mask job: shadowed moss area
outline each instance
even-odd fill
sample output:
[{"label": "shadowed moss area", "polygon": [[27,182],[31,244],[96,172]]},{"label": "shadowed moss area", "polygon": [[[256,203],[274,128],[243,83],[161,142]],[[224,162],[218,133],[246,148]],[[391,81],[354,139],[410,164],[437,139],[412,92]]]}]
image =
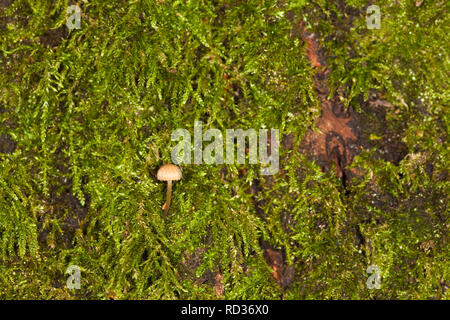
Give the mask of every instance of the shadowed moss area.
[{"label": "shadowed moss area", "polygon": [[[0,299],[450,299],[450,277],[448,143],[449,117],[449,4],[445,1],[271,1],[61,1],[13,1],[0,1],[0,159]],[[161,165],[171,162],[172,132],[181,127],[193,134],[195,120],[203,121],[203,129],[272,128],[280,129],[280,171],[272,176],[260,175],[260,164],[182,165],[183,179],[174,183],[170,208],[165,221],[162,208],[167,184],[155,179]],[[324,167],[299,146],[322,112],[317,86],[321,72],[326,75],[322,83],[351,116],[355,136],[344,179],[333,170],[334,162]],[[301,27],[318,41],[322,66],[312,66]],[[81,9],[81,29],[67,29],[67,7],[77,3]],[[366,28],[367,6],[377,4],[381,12],[380,30]],[[81,267],[81,289],[66,288],[69,265]],[[382,280],[379,289],[367,288],[368,266],[378,266]]]}]

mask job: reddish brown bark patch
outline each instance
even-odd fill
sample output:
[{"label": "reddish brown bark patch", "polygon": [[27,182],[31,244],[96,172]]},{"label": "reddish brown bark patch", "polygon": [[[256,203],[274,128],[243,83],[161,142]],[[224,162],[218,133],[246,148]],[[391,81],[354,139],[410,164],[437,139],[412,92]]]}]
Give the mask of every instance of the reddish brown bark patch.
[{"label": "reddish brown bark patch", "polygon": [[217,271],[214,277],[214,287],[216,295],[216,296],[221,297],[224,295],[224,291],[223,274]]},{"label": "reddish brown bark patch", "polygon": [[284,290],[294,281],[295,275],[295,270],[293,266],[289,266],[285,261],[284,256],[282,251],[272,247],[263,242],[261,246],[264,250],[264,255],[268,265],[272,268],[273,272],[273,277],[276,281],[279,286]]},{"label": "reddish brown bark patch", "polygon": [[[315,86],[321,105],[322,114],[316,121],[315,126],[318,130],[309,129],[302,142],[300,148],[304,153],[309,155],[321,166],[324,171],[329,169],[334,166],[336,173],[345,185],[345,168],[351,163],[354,153],[354,149],[353,144],[358,138],[357,134],[353,125],[355,119],[352,113],[344,111],[344,107],[336,96],[331,99],[327,98],[329,90],[327,84],[329,71],[323,58],[323,54],[320,52],[318,42],[314,35],[303,31],[301,36],[307,45],[307,55],[313,67],[324,67],[317,70],[314,79]],[[303,28],[301,23],[299,28]]]}]

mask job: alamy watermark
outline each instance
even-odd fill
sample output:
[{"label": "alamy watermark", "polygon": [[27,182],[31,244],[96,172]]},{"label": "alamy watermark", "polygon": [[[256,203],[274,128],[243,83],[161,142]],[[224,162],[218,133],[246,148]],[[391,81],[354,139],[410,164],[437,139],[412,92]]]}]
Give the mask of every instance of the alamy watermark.
[{"label": "alamy watermark", "polygon": [[[226,129],[225,134],[225,160],[224,157],[224,137],[222,133],[219,129],[212,128],[207,130],[203,133],[203,125],[201,121],[194,121],[194,139],[192,140],[190,131],[183,129],[177,129],[172,133],[171,140],[180,142],[172,149],[171,158],[173,163],[178,164],[200,164],[204,163],[209,164],[245,164],[246,153],[248,153],[249,164],[258,164],[258,148],[259,150],[259,163],[262,165],[261,170],[261,175],[272,175],[278,172],[279,168],[279,129],[270,129],[270,136],[268,129],[259,129],[258,133],[255,129]],[[203,148],[203,142],[210,142],[210,143]],[[246,140],[248,140],[248,150],[246,147]],[[235,157],[235,141],[236,143],[236,160]],[[192,159],[192,149],[193,151],[193,162]]]},{"label": "alamy watermark", "polygon": [[376,5],[370,5],[367,9],[366,13],[370,16],[367,16],[366,20],[367,28],[370,29],[380,29],[381,25],[381,16],[380,7]]},{"label": "alamy watermark", "polygon": [[70,265],[67,269],[65,273],[70,275],[67,280],[66,283],[67,288],[72,289],[80,289],[81,287],[81,270],[79,266],[75,265]]},{"label": "alamy watermark", "polygon": [[381,285],[381,272],[378,266],[374,265],[371,265],[367,268],[366,273],[371,275],[367,278],[366,284],[368,289],[380,289]]},{"label": "alamy watermark", "polygon": [[77,29],[81,29],[81,10],[79,6],[77,5],[72,5],[67,8],[67,14],[71,14],[70,15],[67,20],[66,25],[67,26],[69,30]]}]

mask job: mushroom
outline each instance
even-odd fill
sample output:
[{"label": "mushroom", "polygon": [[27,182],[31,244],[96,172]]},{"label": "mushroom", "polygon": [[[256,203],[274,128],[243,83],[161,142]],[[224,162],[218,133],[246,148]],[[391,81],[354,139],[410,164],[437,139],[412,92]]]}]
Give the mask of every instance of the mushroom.
[{"label": "mushroom", "polygon": [[164,214],[164,218],[166,218],[170,203],[171,198],[172,182],[173,181],[177,181],[181,179],[182,175],[181,171],[179,167],[173,164],[165,164],[158,170],[157,175],[157,179],[160,181],[167,181],[168,184],[167,189],[167,196],[166,201],[163,206]]}]

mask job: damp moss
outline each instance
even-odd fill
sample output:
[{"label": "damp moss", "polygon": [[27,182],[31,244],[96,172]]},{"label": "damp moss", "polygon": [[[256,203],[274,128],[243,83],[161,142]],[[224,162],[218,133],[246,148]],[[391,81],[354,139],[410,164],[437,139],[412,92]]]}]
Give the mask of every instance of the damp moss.
[{"label": "damp moss", "polygon": [[[0,155],[0,297],[22,299],[313,299],[370,299],[374,298],[419,299],[448,299],[450,284],[448,190],[448,51],[448,2],[426,0],[419,7],[412,1],[376,1],[381,10],[381,29],[366,29],[366,1],[134,1],[82,1],[81,29],[67,30],[67,10],[72,1],[17,1],[0,3],[0,65],[0,137],[8,137],[8,145]],[[280,148],[280,173],[270,177],[260,175],[259,165],[182,165],[183,179],[174,185],[173,198],[167,221],[161,216],[166,187],[154,178],[161,164],[171,162],[171,133],[179,127],[193,132],[194,120],[202,120],[204,128],[278,128],[281,135],[293,134],[296,147],[321,113],[313,79],[316,71],[307,60],[306,46],[298,32],[298,22],[302,20],[308,31],[316,34],[329,65],[331,94],[336,91],[347,107],[369,120],[373,109],[360,107],[375,90],[387,103],[380,123],[365,122],[365,136],[378,138],[358,152],[351,165],[361,173],[345,188],[333,171],[326,172],[297,149]],[[287,288],[280,289],[265,258],[261,240],[283,251],[285,263],[296,270]],[[390,141],[392,135],[407,148],[397,164],[387,160],[377,140]],[[67,289],[65,271],[70,264],[81,266],[81,289]],[[371,290],[366,286],[369,265],[377,265],[381,273],[381,288]]]}]

